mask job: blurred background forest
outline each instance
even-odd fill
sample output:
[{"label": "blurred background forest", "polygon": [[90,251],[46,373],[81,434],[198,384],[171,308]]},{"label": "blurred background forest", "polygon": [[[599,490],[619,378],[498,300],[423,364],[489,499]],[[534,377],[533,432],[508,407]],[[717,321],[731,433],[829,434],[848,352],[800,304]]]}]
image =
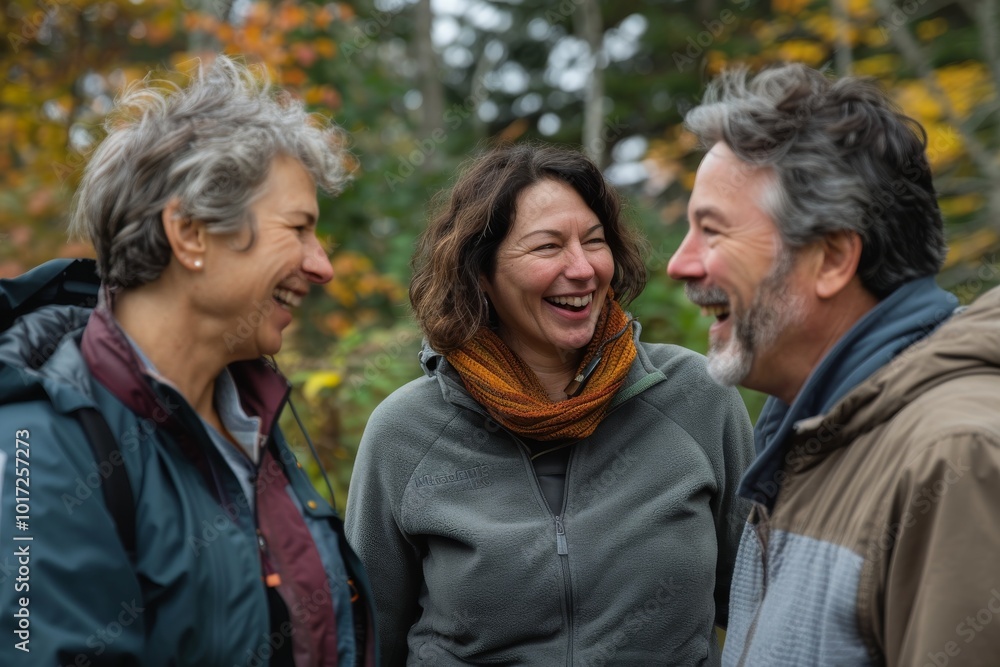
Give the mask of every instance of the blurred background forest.
[{"label": "blurred background forest", "polygon": [[[742,62],[756,68],[787,59],[835,72],[874,75],[925,128],[951,249],[941,283],[967,302],[1000,281],[1000,122],[1000,22],[996,0],[550,0],[385,0],[350,2],[215,0],[4,0],[0,18],[0,277],[10,277],[55,256],[93,256],[88,246],[67,243],[64,232],[72,192],[118,90],[149,72],[190,72],[200,59],[222,50],[265,65],[275,81],[348,130],[357,167],[353,186],[336,200],[321,200],[320,232],[332,242],[335,279],[306,302],[277,361],[295,385],[295,397],[343,508],[356,445],[370,411],[390,392],[420,373],[415,356],[421,340],[405,304],[410,257],[433,195],[448,185],[461,161],[489,142],[541,140],[584,146],[629,198],[632,218],[651,238],[650,285],[630,309],[643,324],[645,340],[674,342],[704,352],[708,325],[664,272],[686,228],[685,209],[700,151],[681,125],[684,112],[697,102],[707,81],[727,63]],[[761,396],[746,392],[752,417],[760,410]],[[302,443],[297,428],[284,424],[291,441]]]}]

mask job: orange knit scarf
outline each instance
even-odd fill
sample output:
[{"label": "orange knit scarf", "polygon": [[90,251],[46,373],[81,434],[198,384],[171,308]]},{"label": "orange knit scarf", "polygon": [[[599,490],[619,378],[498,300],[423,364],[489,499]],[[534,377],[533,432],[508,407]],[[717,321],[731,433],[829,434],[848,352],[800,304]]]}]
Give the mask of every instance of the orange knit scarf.
[{"label": "orange knit scarf", "polygon": [[550,399],[534,372],[490,329],[483,327],[461,348],[447,355],[447,360],[458,372],[468,390],[496,421],[514,433],[536,440],[544,441],[568,438],[581,439],[590,435],[602,420],[612,399],[622,385],[630,366],[637,353],[631,331],[624,331],[630,324],[630,319],[610,293],[595,328],[595,335],[588,346],[577,373],[581,373],[600,349],[601,358],[579,395],[555,403]]}]

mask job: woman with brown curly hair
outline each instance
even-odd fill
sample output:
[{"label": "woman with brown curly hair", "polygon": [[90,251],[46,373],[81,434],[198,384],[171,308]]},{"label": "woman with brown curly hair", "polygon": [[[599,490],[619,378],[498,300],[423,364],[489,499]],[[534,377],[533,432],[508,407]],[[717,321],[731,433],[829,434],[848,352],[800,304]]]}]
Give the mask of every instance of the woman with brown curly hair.
[{"label": "woman with brown curly hair", "polygon": [[517,145],[493,149],[469,163],[423,236],[414,259],[410,299],[427,340],[420,356],[426,375],[393,393],[373,414],[360,447],[348,503],[347,536],[372,575],[382,650],[389,665],[408,664],[718,664],[718,648],[712,626],[725,624],[730,573],[746,510],[733,491],[753,452],[749,423],[739,395],[710,381],[702,357],[679,347],[639,342],[639,323],[622,307],[644,289],[643,240],[622,219],[620,198],[591,160],[576,151],[549,146]]}]

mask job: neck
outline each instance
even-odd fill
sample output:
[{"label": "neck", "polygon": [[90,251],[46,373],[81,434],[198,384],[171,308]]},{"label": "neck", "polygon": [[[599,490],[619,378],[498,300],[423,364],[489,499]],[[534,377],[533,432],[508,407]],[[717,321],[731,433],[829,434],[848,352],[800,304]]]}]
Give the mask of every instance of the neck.
[{"label": "neck", "polygon": [[213,424],[218,420],[214,405],[214,387],[216,378],[228,362],[224,351],[198,341],[222,340],[221,336],[205,330],[205,318],[196,318],[184,299],[176,297],[178,287],[167,286],[159,280],[143,286],[127,290],[115,297],[113,311],[118,323],[156,368],[160,375],[169,380],[200,416]]},{"label": "neck", "polygon": [[573,379],[582,357],[583,351],[576,350],[564,351],[558,351],[553,354],[543,354],[524,346],[512,347],[511,348],[535,374],[545,392],[552,401],[556,402],[568,399],[564,389]]}]

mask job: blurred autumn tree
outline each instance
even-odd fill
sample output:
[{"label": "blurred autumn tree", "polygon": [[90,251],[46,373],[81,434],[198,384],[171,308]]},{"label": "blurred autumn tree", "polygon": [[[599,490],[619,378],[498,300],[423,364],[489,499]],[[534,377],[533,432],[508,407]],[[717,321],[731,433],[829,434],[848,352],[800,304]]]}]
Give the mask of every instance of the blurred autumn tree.
[{"label": "blurred autumn tree", "polygon": [[[273,79],[349,130],[357,168],[354,185],[337,200],[321,200],[321,232],[335,244],[335,281],[307,302],[279,361],[303,397],[306,419],[342,504],[358,439],[369,412],[385,395],[419,372],[415,358],[420,336],[407,316],[406,295],[410,256],[433,194],[446,185],[463,159],[487,142],[535,139],[582,145],[631,198],[633,217],[652,239],[649,287],[632,307],[649,339],[670,341],[705,351],[707,323],[662,272],[684,232],[685,205],[700,152],[680,123],[711,77],[728,63],[745,62],[756,68],[783,59],[875,76],[891,89],[902,107],[925,125],[953,252],[942,282],[968,301],[1000,278],[996,257],[1000,200],[998,105],[997,0],[944,2],[869,0],[621,0],[503,1],[497,0],[313,2],[306,0],[7,0],[0,15],[2,89],[0,93],[0,276],[15,275],[49,257],[89,253],[85,247],[64,243],[66,212],[87,153],[102,136],[101,121],[119,90],[149,72],[188,71],[219,50],[265,64]],[[747,392],[752,415],[761,397]],[[297,429],[284,424],[293,441]]]}]

